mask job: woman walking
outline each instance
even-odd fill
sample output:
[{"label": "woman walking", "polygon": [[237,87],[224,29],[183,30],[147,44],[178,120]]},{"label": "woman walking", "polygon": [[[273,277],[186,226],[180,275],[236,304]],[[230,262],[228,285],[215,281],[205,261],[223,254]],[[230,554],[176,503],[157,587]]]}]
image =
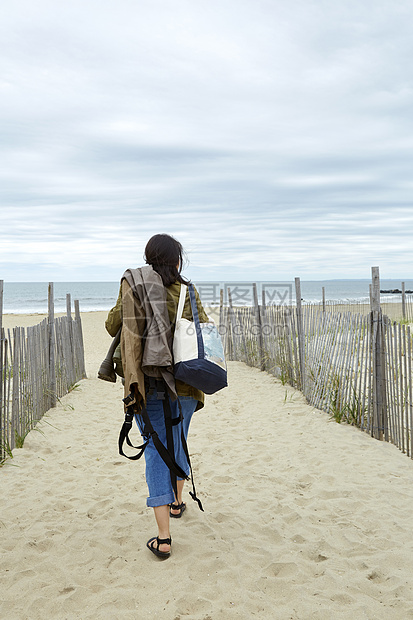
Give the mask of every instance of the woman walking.
[{"label": "woman walking", "polygon": [[[135,417],[142,436],[149,438],[141,413],[145,408],[154,432],[165,447],[170,450],[173,442],[173,455],[176,463],[188,478],[190,471],[185,446],[192,414],[204,406],[204,394],[199,390],[175,379],[173,375],[172,341],[181,286],[189,283],[181,274],[184,255],[182,245],[169,234],[157,234],[147,242],[144,255],[146,266],[126,271],[121,282],[121,289],[116,306],[109,313],[105,328],[114,337],[121,326],[121,349],[123,369],[125,378],[125,397],[129,397],[128,405],[134,405]],[[171,552],[170,518],[181,518],[186,508],[182,495],[185,478],[173,475],[161,456],[150,433],[149,441],[145,450],[146,478],[149,494],[146,505],[153,508],[159,534],[148,541],[147,546],[152,553],[161,558],[168,558]],[[195,289],[196,301],[200,322],[208,322],[208,318]],[[193,319],[188,291],[182,316],[189,320]],[[168,430],[166,410],[172,419],[172,427]],[[165,389],[167,394],[165,399],[161,398]]]}]

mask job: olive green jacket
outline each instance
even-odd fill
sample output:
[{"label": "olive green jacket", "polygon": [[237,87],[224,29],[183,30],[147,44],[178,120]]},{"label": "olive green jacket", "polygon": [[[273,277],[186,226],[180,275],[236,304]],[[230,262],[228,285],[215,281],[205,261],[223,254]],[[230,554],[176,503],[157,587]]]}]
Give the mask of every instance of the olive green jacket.
[{"label": "olive green jacket", "polygon": [[[133,365],[134,369],[132,374],[128,371],[128,378],[125,382],[125,395],[129,394],[129,388],[128,383],[131,381],[138,384],[141,397],[144,393],[144,376],[142,370],[142,349],[140,340],[145,328],[145,320],[139,304],[132,294],[130,284],[126,280],[122,279],[120,291],[116,304],[109,312],[105,325],[109,334],[114,337],[123,323],[127,323],[129,337],[125,339],[126,330],[122,330],[122,359],[131,360],[131,356],[138,361]],[[170,334],[172,338],[174,332],[177,308],[179,299],[181,286],[179,282],[175,283],[166,288],[166,306],[171,329]],[[178,380],[176,380],[176,391],[179,396],[189,396],[195,398],[198,402],[197,409],[202,408],[204,403],[204,393]],[[200,322],[208,322],[208,317],[202,305],[198,293],[195,288],[195,294]],[[192,312],[188,292],[187,294],[182,316],[188,320],[192,320]],[[131,336],[130,326],[139,333]],[[133,325],[129,319],[133,315]],[[128,363],[130,370],[132,364]],[[140,318],[136,317],[141,314]]]}]

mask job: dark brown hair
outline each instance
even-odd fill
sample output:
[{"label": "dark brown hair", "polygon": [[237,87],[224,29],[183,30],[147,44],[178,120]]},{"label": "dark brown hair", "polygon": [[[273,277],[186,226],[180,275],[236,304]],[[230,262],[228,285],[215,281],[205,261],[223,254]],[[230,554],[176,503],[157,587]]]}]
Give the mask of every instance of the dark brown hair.
[{"label": "dark brown hair", "polygon": [[144,258],[147,264],[151,265],[156,272],[161,276],[164,286],[169,286],[177,281],[188,285],[188,281],[181,276],[181,272],[184,260],[186,257],[181,243],[171,236],[167,234],[155,234],[148,242],[145,249]]}]

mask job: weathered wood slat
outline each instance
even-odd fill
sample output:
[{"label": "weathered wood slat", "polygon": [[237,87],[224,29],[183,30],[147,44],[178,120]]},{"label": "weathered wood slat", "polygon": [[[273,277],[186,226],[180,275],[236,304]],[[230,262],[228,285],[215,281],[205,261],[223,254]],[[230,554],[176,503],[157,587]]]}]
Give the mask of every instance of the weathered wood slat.
[{"label": "weathered wood slat", "polygon": [[406,430],[406,452],[407,456],[410,456],[410,448],[409,409],[408,379],[408,360],[407,362],[408,355],[406,335],[406,327],[403,323],[402,327],[403,341],[403,368],[404,390],[403,400],[404,408],[404,423]]},{"label": "weathered wood slat", "polygon": [[403,348],[402,335],[401,324],[398,324],[398,335],[399,347],[397,352],[398,354],[399,381],[399,416],[401,432],[401,447],[403,454],[405,451],[405,430],[403,422],[403,415],[404,411],[403,402],[403,379],[402,362]]},{"label": "weathered wood slat", "polygon": [[407,328],[408,352],[408,398],[409,414],[410,436],[410,455],[413,460],[413,406],[412,383],[412,339],[409,325]]},{"label": "weathered wood slat", "polygon": [[[0,280],[0,439],[3,437],[4,433],[5,420],[4,403],[4,389],[3,391],[4,381],[3,377],[4,375],[4,368],[5,346],[5,336],[3,328],[3,296],[4,284],[3,280]],[[5,448],[2,442],[0,441],[0,461],[4,459],[5,453]]]}]

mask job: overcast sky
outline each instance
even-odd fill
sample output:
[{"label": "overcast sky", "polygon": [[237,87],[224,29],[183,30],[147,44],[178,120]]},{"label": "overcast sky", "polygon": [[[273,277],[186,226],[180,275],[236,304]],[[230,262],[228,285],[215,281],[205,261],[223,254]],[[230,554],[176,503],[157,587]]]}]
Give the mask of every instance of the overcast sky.
[{"label": "overcast sky", "polygon": [[278,279],[369,278],[371,265],[380,265],[382,278],[413,278],[413,0],[128,0],[4,0],[0,13],[0,278],[9,281],[37,281],[118,280],[126,267],[141,265],[144,246],[150,235],[163,231],[177,236],[187,250],[190,262],[186,274],[195,279]]}]

